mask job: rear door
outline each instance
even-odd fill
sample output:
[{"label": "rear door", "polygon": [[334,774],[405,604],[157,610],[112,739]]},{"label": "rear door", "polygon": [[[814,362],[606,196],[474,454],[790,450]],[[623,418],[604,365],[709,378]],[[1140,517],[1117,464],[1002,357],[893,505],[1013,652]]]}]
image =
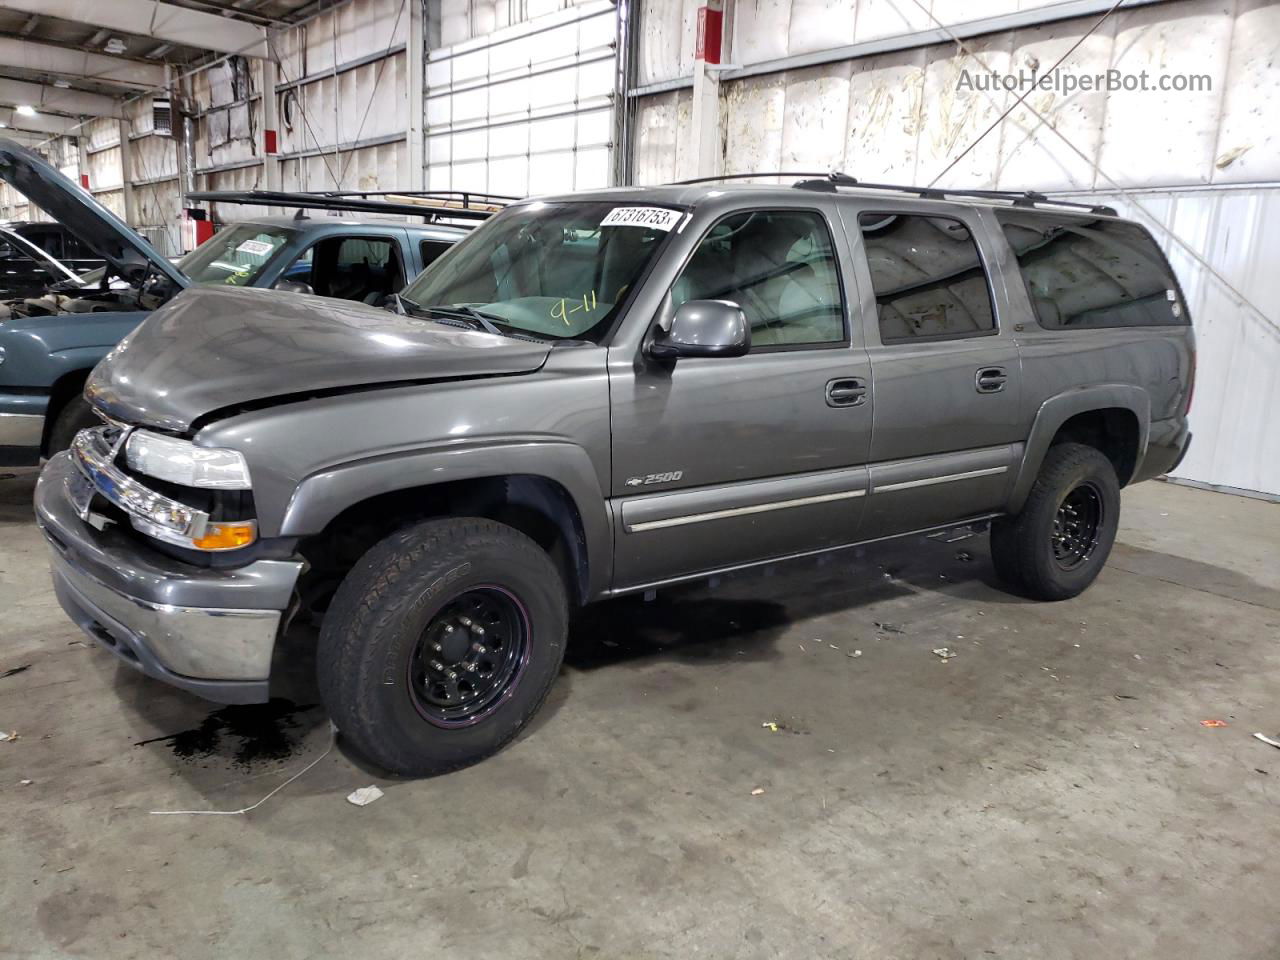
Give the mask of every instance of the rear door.
[{"label": "rear door", "polygon": [[870,416],[865,391],[869,370],[859,331],[849,321],[849,303],[857,303],[844,273],[849,251],[831,200],[815,198],[804,206],[737,210],[699,228],[694,247],[668,291],[668,309],[694,299],[731,300],[743,308],[753,331],[749,355],[733,358],[682,358],[670,363],[648,360],[634,343],[611,347],[612,492],[615,521],[615,586],[633,587],[716,569],[838,545],[854,539],[866,486],[865,460],[870,439]]},{"label": "rear door", "polygon": [[841,209],[851,238],[855,242],[854,261],[863,295],[863,312],[872,380],[873,430],[870,453],[870,489],[859,539],[869,539],[921,529],[1000,510],[1021,451],[1018,406],[1021,379],[1019,357],[1012,330],[1003,328],[988,267],[991,254],[978,243],[985,235],[978,212],[949,204],[926,204],[912,208],[899,202],[859,201]]}]

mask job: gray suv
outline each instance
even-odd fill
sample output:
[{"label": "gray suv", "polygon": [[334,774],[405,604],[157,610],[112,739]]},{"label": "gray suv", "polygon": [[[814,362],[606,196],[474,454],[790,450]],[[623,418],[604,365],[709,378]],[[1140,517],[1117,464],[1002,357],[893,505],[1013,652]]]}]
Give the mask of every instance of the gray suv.
[{"label": "gray suv", "polygon": [[494,217],[431,265],[387,310],[295,294],[192,288],[152,315],[95,368],[85,395],[103,420],[45,467],[35,495],[61,605],[92,636],[142,672],[216,701],[266,700],[277,638],[296,615],[319,619],[318,673],[323,699],[343,736],[380,766],[409,776],[444,772],[486,757],[512,739],[540,706],[561,666],[570,612],[593,601],[887,537],[989,524],[997,572],[1023,595],[1057,601],[1085,590],[1105,562],[1117,529],[1121,487],[1171,470],[1186,451],[1195,351],[1185,302],[1170,267],[1148,232],[1108,210],[1051,203],[1034,195],[986,195],[858,185],[837,176],[777,188],[719,183],[601,191],[520,202]]}]

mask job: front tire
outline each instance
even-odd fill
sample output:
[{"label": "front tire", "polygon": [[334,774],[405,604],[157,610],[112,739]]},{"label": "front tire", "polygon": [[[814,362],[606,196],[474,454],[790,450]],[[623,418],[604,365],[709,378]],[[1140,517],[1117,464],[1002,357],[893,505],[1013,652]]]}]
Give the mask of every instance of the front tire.
[{"label": "front tire", "polygon": [[69,448],[73,439],[80,430],[97,425],[101,423],[88,404],[82,396],[77,395],[73,397],[61,408],[50,430],[48,444],[47,455],[51,456]]},{"label": "front tire", "polygon": [[318,647],[318,678],[322,697],[337,728],[358,751],[391,772],[411,777],[441,774],[476,762],[498,751],[518,734],[543,703],[563,661],[569,619],[563,579],[547,553],[521,532],[487,519],[457,518],[422,522],[389,536],[369,550],[343,580],[324,619]]},{"label": "front tire", "polygon": [[991,529],[991,553],[998,576],[1018,592],[1038,600],[1063,600],[1079,595],[1093,582],[1107,560],[1116,535],[1120,506],[1120,487],[1111,461],[1095,448],[1074,442],[1051,446],[1022,509],[1017,515],[995,521]]}]

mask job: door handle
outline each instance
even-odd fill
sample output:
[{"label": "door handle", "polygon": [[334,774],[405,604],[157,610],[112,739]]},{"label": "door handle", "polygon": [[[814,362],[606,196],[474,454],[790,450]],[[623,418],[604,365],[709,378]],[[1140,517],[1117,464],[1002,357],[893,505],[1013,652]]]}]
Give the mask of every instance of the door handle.
[{"label": "door handle", "polygon": [[826,401],[829,406],[837,407],[842,406],[855,406],[863,404],[866,398],[867,390],[865,382],[859,378],[842,378],[829,381],[826,386]]},{"label": "door handle", "polygon": [[994,366],[979,368],[975,375],[975,388],[980,393],[997,393],[1003,391],[1008,379],[1007,371],[1002,367]]}]

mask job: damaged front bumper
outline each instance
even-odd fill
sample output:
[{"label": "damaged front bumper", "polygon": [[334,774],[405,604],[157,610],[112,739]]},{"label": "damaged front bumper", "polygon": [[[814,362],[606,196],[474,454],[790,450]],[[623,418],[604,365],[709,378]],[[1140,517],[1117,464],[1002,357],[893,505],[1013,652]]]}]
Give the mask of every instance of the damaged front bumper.
[{"label": "damaged front bumper", "polygon": [[35,494],[37,521],[51,548],[51,564],[55,590],[63,609],[86,633],[140,672],[219,703],[266,702],[273,649],[302,567],[301,561],[260,559],[230,570],[196,567],[168,557],[138,542],[137,536],[106,525],[101,530],[80,515],[71,495],[86,479],[68,452],[52,457],[40,475]]}]

